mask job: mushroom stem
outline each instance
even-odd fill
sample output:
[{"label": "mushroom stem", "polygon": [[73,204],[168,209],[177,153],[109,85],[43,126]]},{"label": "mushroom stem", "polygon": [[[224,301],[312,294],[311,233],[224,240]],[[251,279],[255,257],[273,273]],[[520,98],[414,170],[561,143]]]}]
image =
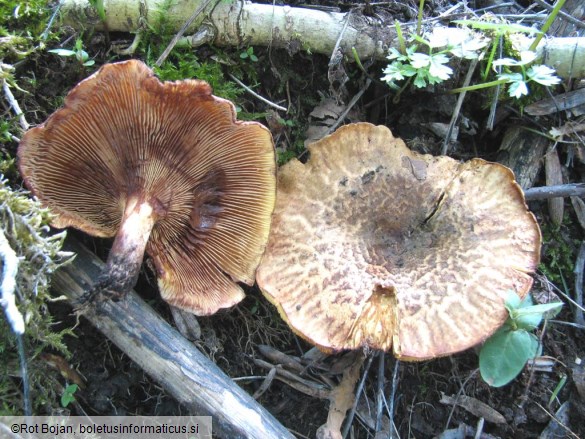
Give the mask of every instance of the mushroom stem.
[{"label": "mushroom stem", "polygon": [[123,218],[108,257],[105,267],[93,287],[84,297],[84,301],[103,301],[111,298],[115,300],[121,299],[129,291],[133,288],[136,283],[142,263],[145,250],[150,234],[157,218],[152,205],[145,201],[131,197],[127,203]]}]

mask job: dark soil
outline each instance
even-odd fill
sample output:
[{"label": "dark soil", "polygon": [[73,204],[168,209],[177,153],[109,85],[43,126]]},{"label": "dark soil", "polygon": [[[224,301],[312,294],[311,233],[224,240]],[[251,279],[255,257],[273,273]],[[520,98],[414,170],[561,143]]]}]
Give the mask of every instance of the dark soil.
[{"label": "dark soil", "polygon": [[[376,417],[376,394],[381,388],[388,404],[394,394],[393,421],[400,437],[428,438],[441,436],[446,430],[468,427],[468,437],[478,426],[479,415],[461,407],[440,403],[442,395],[452,396],[463,395],[477,399],[504,416],[505,423],[484,422],[483,438],[585,437],[585,399],[581,359],[585,359],[584,329],[569,325],[575,319],[570,307],[565,305],[564,311],[537,334],[542,340],[543,356],[552,362],[547,372],[527,369],[510,384],[501,388],[490,387],[479,377],[477,353],[473,350],[449,357],[418,363],[399,363],[395,382],[393,376],[397,361],[388,353],[382,363],[377,352],[368,352],[374,358],[364,387],[359,416],[353,420],[350,438],[374,438],[372,419]],[[185,409],[179,404],[108,340],[82,318],[66,342],[72,354],[69,364],[80,376],[85,386],[76,393],[77,403],[69,407],[73,413],[95,415],[142,415],[185,414]],[[202,336],[195,344],[223,370],[252,395],[258,389],[268,372],[254,363],[254,358],[263,358],[257,346],[269,345],[288,355],[300,357],[312,347],[295,336],[254,286],[247,289],[248,296],[240,305],[211,317],[201,318]],[[290,126],[269,120],[261,120],[271,127],[278,148],[304,158],[302,139],[312,119],[310,114],[323,96],[334,96],[346,103],[363,87],[367,77],[352,63],[345,64],[350,80],[342,91],[327,81],[327,57],[299,52],[292,56],[286,51],[257,48],[254,52],[261,61],[255,67],[259,86],[255,91],[268,98],[282,96],[285,83],[293,109],[286,119],[294,121]],[[349,121],[367,121],[388,126],[412,148],[422,152],[440,154],[443,139],[429,128],[429,123],[449,124],[457,96],[442,93],[460,82],[467,71],[463,68],[453,81],[438,87],[420,90],[406,89],[399,102],[393,102],[393,94],[382,83],[376,83],[367,90],[349,115]],[[35,77],[36,86],[25,86],[30,93],[17,96],[30,124],[40,123],[60,105],[63,96],[79,81],[104,63],[117,60],[103,35],[94,33],[86,43],[86,51],[97,56],[95,67],[81,69],[70,60],[44,54],[24,61],[17,66],[22,82]],[[463,160],[475,157],[497,161],[500,142],[508,127],[520,124],[534,127],[524,114],[512,113],[498,121],[493,132],[484,128],[491,98],[486,92],[465,100],[461,114],[463,121],[457,142],[451,145],[448,155]],[[319,426],[327,420],[328,401],[304,394],[275,379],[258,401],[299,437],[314,437]],[[565,248],[573,262],[584,236],[570,202],[565,202],[566,219],[545,245],[542,263],[556,273],[561,272],[568,291],[574,289],[572,267],[559,265],[558,249]],[[418,2],[365,2],[304,2],[290,1],[291,5],[319,3],[346,11],[359,5],[357,13],[394,13],[396,20],[411,21],[415,19]],[[584,143],[575,137],[578,147],[559,146],[567,182],[583,182],[583,156],[578,156]],[[135,289],[172,323],[172,318],[167,306],[159,299],[153,275],[146,266]],[[324,360],[329,369],[309,368],[306,377],[318,383],[339,381],[341,374],[331,372],[331,367],[343,354]],[[68,305],[56,302],[49,307],[61,327],[73,326],[77,323]],[[568,414],[556,436],[542,436],[544,430],[553,424],[554,415],[563,403],[569,404]],[[249,95],[242,95],[239,104],[246,112],[263,112],[269,109]],[[544,228],[551,229],[546,202],[535,202],[530,205]],[[446,0],[426,1],[425,15],[431,17],[453,5]],[[76,233],[102,257],[107,255],[109,241],[92,239]],[[538,120],[539,125],[548,129],[559,124],[555,117],[566,119],[566,114]],[[373,78],[381,77],[382,64],[370,63],[366,68]],[[534,288],[536,292],[551,289],[544,276],[540,274]],[[195,52],[200,60],[212,56],[216,49],[204,47]],[[238,62],[241,49],[222,51]],[[512,8],[522,12],[531,2],[520,2]],[[483,7],[497,2],[470,2],[470,7]],[[47,401],[47,411],[56,410],[59,401]],[[56,380],[65,385],[70,381],[53,371]],[[111,34],[110,43],[130,36]],[[5,149],[14,156],[17,144],[13,143]],[[382,383],[377,378],[379,366],[384,368]],[[539,175],[536,185],[544,185],[544,175]],[[558,287],[563,288],[559,277],[553,280]],[[385,407],[382,414],[387,423],[388,412]],[[64,32],[61,39],[73,36]],[[565,386],[558,385],[566,377]]]}]

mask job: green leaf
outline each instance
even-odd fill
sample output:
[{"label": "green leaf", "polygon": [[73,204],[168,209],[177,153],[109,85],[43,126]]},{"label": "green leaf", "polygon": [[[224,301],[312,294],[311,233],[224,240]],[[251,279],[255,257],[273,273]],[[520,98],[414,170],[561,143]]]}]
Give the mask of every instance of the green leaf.
[{"label": "green leaf", "polygon": [[426,87],[427,83],[428,74],[427,70],[423,69],[418,69],[417,73],[413,82],[414,85],[418,88],[422,88]]},{"label": "green leaf", "polygon": [[67,57],[76,55],[76,52],[72,50],[66,49],[53,49],[48,51],[49,53],[53,53],[59,56],[62,56]]},{"label": "green leaf", "polygon": [[529,91],[526,82],[522,81],[518,81],[510,84],[508,92],[511,97],[514,97],[518,99],[524,95],[528,95]]},{"label": "green leaf", "polygon": [[388,65],[384,70],[385,76],[381,78],[383,81],[390,82],[403,80],[406,77],[414,76],[418,71],[408,64],[404,64],[399,61],[395,61]]},{"label": "green leaf", "polygon": [[520,54],[520,60],[509,58],[502,58],[497,60],[492,63],[493,67],[502,66],[523,66],[528,64],[532,62],[536,59],[536,53],[531,51],[522,51]]},{"label": "green leaf", "polygon": [[80,62],[82,63],[87,61],[89,58],[89,56],[87,52],[83,50],[78,50],[76,53],[76,59]]},{"label": "green leaf", "polygon": [[399,52],[396,48],[392,47],[391,47],[387,56],[387,59],[392,60],[404,61],[409,60],[407,56]]},{"label": "green leaf", "polygon": [[518,329],[523,329],[529,331],[536,329],[540,324],[543,317],[542,313],[535,312],[529,311],[534,307],[530,307],[517,310],[514,319],[513,319],[515,324]]},{"label": "green leaf", "polygon": [[472,59],[477,59],[481,50],[487,45],[487,40],[479,37],[473,40],[463,42],[459,45],[452,47],[449,51],[452,55],[457,57],[471,60]]},{"label": "green leaf", "polygon": [[500,58],[502,59],[495,60],[492,64],[493,67],[502,66],[516,66],[518,65],[518,61],[514,59],[510,58]]},{"label": "green leaf", "polygon": [[431,58],[428,54],[418,53],[413,53],[410,57],[410,62],[412,66],[416,69],[420,69],[429,66],[430,62],[431,62]]},{"label": "green leaf", "polygon": [[479,359],[480,372],[483,379],[490,385],[494,387],[500,387],[508,383],[516,377],[522,370],[528,360],[534,358],[538,352],[538,339],[532,334],[524,330],[510,330],[507,326],[499,330],[491,337],[487,340],[481,349]]},{"label": "green leaf", "polygon": [[535,65],[530,68],[527,72],[527,76],[532,80],[542,85],[546,86],[550,86],[558,84],[561,82],[561,79],[555,75],[555,70],[545,65]]},{"label": "green leaf", "polygon": [[516,312],[516,323],[519,329],[520,328],[528,330],[532,330],[539,326],[543,318],[551,318],[558,314],[563,306],[563,302],[554,302],[552,303],[535,305],[519,309]]},{"label": "green leaf", "polygon": [[429,75],[437,79],[442,80],[446,80],[450,77],[453,72],[451,68],[445,65],[449,61],[448,57],[443,54],[437,54],[430,57],[430,62]]},{"label": "green leaf", "polygon": [[[512,316],[514,311],[515,310],[521,307],[524,302],[517,294],[517,293],[511,290],[510,290],[505,301],[505,306],[507,309],[510,315]],[[524,300],[529,299],[527,300],[531,300],[531,296],[527,295]]]},{"label": "green leaf", "polygon": [[75,401],[74,393],[78,390],[78,385],[76,384],[70,384],[65,388],[63,393],[61,397],[61,403],[62,407],[66,407],[71,403]]}]

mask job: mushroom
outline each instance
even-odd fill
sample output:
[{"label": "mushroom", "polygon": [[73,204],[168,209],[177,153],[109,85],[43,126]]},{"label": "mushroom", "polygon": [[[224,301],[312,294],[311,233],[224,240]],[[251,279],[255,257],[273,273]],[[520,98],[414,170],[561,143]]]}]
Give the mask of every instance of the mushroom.
[{"label": "mushroom", "polygon": [[234,106],[230,101],[213,96],[209,85],[200,79],[161,83],[144,63],[135,60],[105,65],[97,72],[77,85],[65,98],[64,107],[52,114],[45,123],[30,130],[24,135],[18,149],[19,168],[27,186],[55,216],[53,224],[57,228],[73,227],[98,237],[115,237],[105,270],[89,295],[102,291],[119,297],[135,285],[145,250],[154,261],[161,297],[170,304],[198,315],[207,315],[240,302],[244,294],[237,282],[253,283],[256,268],[266,245],[275,198],[275,152],[270,132],[259,123],[237,121]]},{"label": "mushroom", "polygon": [[309,147],[310,158],[305,165],[294,159],[279,170],[276,205],[268,246],[257,273],[257,281],[265,296],[275,305],[294,331],[317,346],[329,351],[366,347],[393,351],[401,359],[419,360],[448,355],[476,345],[492,334],[508,318],[504,302],[510,289],[525,297],[532,284],[531,274],[539,262],[541,237],[535,217],[528,210],[521,190],[509,168],[479,159],[461,163],[451,158],[419,154],[411,151],[385,127],[360,123],[345,126]]}]

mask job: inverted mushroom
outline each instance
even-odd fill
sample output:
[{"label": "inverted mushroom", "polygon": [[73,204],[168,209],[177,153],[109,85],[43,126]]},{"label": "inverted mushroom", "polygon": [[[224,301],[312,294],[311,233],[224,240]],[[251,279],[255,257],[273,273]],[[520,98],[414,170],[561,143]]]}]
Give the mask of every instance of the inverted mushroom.
[{"label": "inverted mushroom", "polygon": [[525,204],[522,192],[509,168],[477,158],[463,164],[447,157],[435,157],[412,152],[385,127],[361,123],[342,127],[333,134],[309,146],[310,158],[305,165],[294,159],[279,170],[277,199],[268,246],[257,273],[258,284],[267,298],[277,306],[282,316],[298,334],[324,349],[334,351],[364,347],[393,351],[401,359],[425,359],[451,354],[478,344],[494,332],[507,318],[504,302],[510,289],[525,297],[532,284],[531,274],[539,262],[541,236],[537,222]]},{"label": "inverted mushroom", "polygon": [[19,168],[27,187],[56,215],[52,225],[59,228],[74,227],[95,236],[115,238],[105,269],[93,292],[106,291],[115,296],[122,295],[135,284],[145,251],[151,256],[156,269],[161,295],[168,303],[199,315],[206,315],[239,302],[243,297],[243,291],[237,282],[253,284],[255,271],[266,245],[275,198],[275,154],[270,132],[259,123],[237,121],[233,103],[213,96],[209,84],[198,80],[160,82],[149,68],[140,61],[132,60],[103,66],[98,72],[78,84],[67,96],[63,107],[50,116],[45,123],[28,131],[22,138],[18,151]]}]

